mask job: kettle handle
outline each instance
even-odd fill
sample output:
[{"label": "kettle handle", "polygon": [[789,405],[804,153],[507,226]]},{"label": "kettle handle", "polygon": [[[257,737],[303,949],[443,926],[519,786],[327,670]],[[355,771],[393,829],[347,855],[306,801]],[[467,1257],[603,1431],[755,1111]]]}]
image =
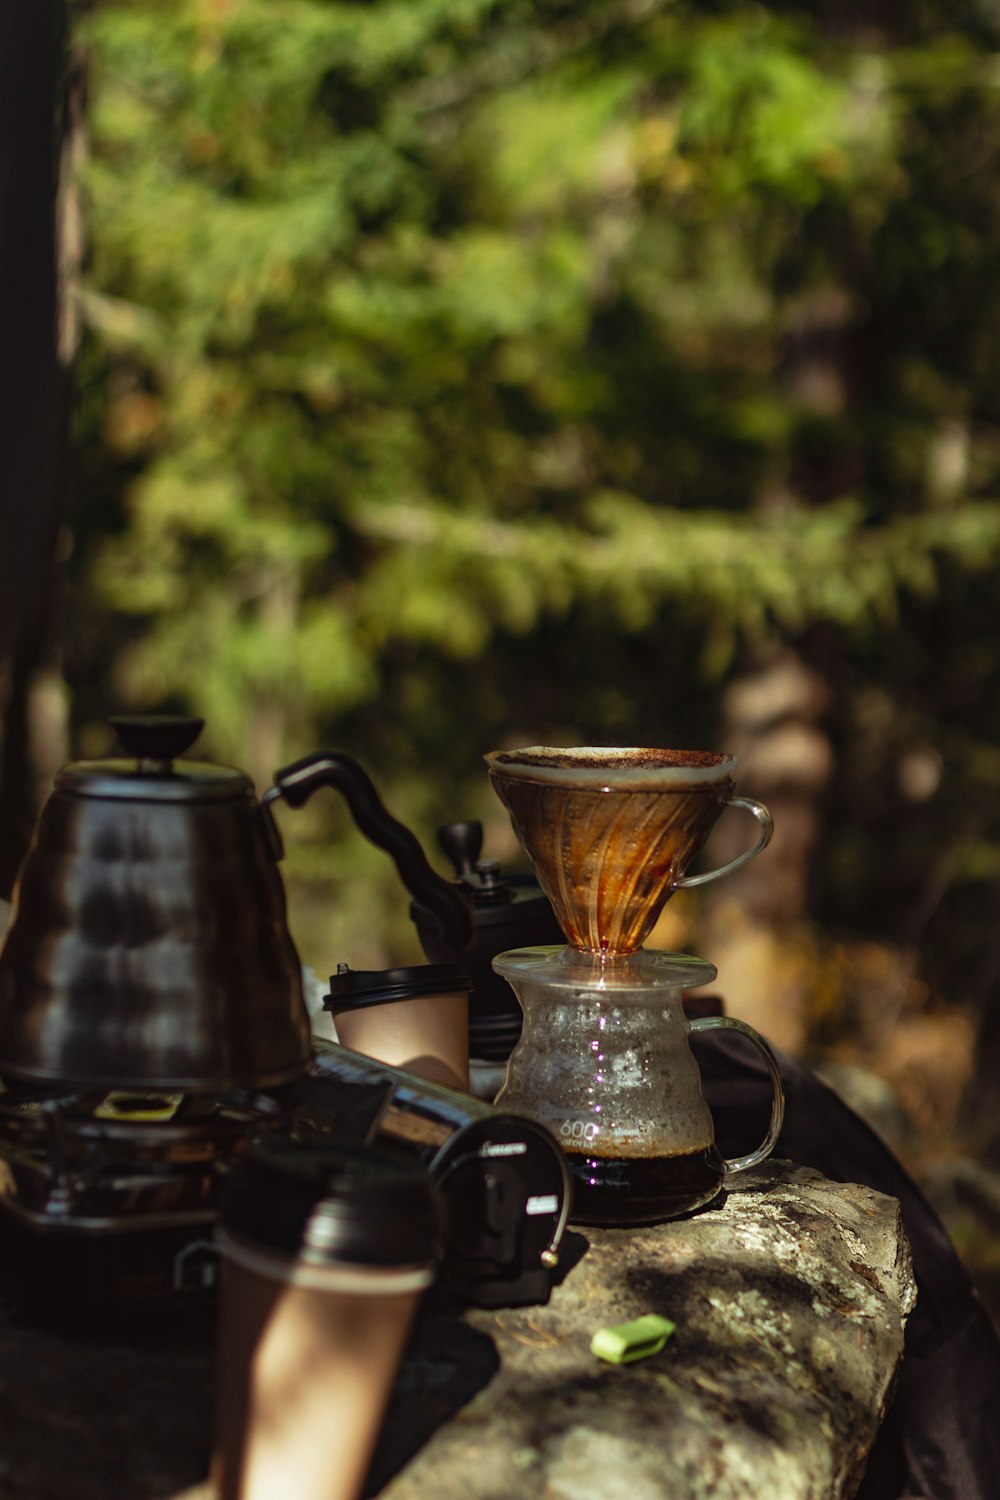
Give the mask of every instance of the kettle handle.
[{"label": "kettle handle", "polygon": [[707,1016],[688,1021],[689,1032],[695,1032],[713,1029],[727,1029],[739,1032],[752,1041],[762,1055],[767,1066],[772,1089],[771,1116],[765,1139],[755,1150],[743,1156],[723,1161],[727,1177],[746,1170],[756,1165],[771,1154],[777,1142],[784,1120],[784,1093],[779,1065],[771,1047],[757,1031],[746,1023],[735,1018],[720,1016]]},{"label": "kettle handle", "polygon": [[274,786],[261,798],[264,805],[280,796],[293,808],[301,807],[318,788],[329,785],[342,793],[357,826],[369,841],[389,853],[408,892],[434,915],[446,943],[455,950],[465,949],[474,937],[473,913],[456,886],[436,873],[430,865],[417,838],[385,808],[369,776],[355,760],[339,752],[321,751],[300,759],[275,773]]}]

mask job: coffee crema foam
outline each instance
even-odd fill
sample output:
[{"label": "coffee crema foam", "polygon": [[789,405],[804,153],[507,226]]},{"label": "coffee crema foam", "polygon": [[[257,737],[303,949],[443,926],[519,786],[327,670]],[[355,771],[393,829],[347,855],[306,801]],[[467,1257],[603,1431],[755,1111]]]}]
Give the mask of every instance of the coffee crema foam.
[{"label": "coffee crema foam", "polygon": [[631,788],[644,784],[652,787],[691,784],[710,784],[733,780],[737,759],[733,755],[701,750],[637,747],[551,747],[539,745],[491,752],[485,758],[491,770],[498,774],[565,785],[598,785],[608,790]]}]

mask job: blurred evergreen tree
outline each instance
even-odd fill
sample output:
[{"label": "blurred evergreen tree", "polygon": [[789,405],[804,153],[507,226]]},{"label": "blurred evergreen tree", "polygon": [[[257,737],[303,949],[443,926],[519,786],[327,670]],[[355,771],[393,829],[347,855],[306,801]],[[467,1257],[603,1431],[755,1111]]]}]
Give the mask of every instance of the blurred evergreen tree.
[{"label": "blurred evergreen tree", "polygon": [[[987,0],[902,7],[635,0],[102,0],[79,20],[92,52],[90,246],[80,421],[81,482],[66,650],[81,749],[97,748],[97,722],[111,706],[190,706],[209,718],[210,750],[267,778],[276,765],[324,742],[357,754],[427,842],[435,821],[492,812],[478,756],[504,738],[702,743],[719,737],[722,688],[775,649],[790,649],[829,684],[835,771],[814,900],[826,923],[927,936],[951,911],[953,956],[971,966],[975,933],[963,913],[989,911],[1000,872],[1000,743],[991,624],[1000,551],[1000,274],[1000,11]],[[309,811],[293,835],[292,869],[324,877],[334,867],[345,925],[322,929],[322,963],[362,954],[326,949],[364,930],[399,954],[407,949],[394,880],[329,811]]]}]

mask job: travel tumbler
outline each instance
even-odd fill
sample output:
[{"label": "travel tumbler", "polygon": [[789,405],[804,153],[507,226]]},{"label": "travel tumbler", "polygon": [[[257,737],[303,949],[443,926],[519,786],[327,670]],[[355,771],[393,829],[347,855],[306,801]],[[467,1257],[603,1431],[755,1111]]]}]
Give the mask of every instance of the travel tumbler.
[{"label": "travel tumbler", "polygon": [[433,1279],[441,1240],[441,1205],[425,1168],[416,1160],[352,1143],[311,1143],[273,1138],[247,1151],[233,1170],[221,1203],[217,1240],[222,1255],[213,1476],[219,1500],[356,1500],[362,1490],[402,1352],[420,1295]]}]

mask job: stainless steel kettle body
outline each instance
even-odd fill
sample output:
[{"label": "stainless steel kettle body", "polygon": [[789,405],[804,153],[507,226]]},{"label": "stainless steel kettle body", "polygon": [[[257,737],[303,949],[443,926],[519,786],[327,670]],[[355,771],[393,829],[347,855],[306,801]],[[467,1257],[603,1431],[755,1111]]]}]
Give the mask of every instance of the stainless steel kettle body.
[{"label": "stainless steel kettle body", "polygon": [[0,1074],[13,1078],[122,1088],[215,1091],[277,1085],[299,1074],[310,1056],[310,1035],[299,960],[287,924],[277,831],[242,771],[175,759],[198,736],[200,720],[115,720],[120,739],[136,759],[81,762],[63,769],[39,820],[14,893],[14,916],[0,956]]}]

